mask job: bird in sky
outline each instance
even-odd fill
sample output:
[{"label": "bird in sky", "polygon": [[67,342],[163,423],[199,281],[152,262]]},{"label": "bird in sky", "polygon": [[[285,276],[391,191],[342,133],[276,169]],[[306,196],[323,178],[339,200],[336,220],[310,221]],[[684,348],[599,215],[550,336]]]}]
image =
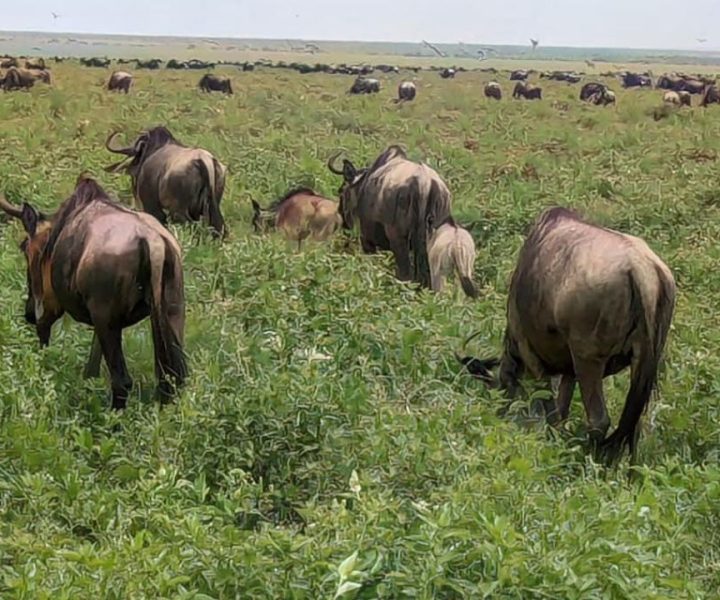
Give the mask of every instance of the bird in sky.
[{"label": "bird in sky", "polygon": [[533,50],[534,49],[538,46],[539,42],[539,40],[531,38],[530,37],[530,41],[532,45]]},{"label": "bird in sky", "polygon": [[59,19],[60,17],[60,15],[54,12],[51,12],[52,15],[55,20]]}]

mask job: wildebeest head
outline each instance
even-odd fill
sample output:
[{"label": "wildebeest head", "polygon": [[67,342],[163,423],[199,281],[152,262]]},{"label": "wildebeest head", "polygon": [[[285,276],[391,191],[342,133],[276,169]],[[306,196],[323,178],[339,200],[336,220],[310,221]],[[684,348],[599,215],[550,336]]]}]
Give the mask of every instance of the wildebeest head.
[{"label": "wildebeest head", "polygon": [[342,153],[342,151],[337,151],[328,159],[328,168],[332,173],[343,176],[343,182],[339,190],[340,201],[338,210],[342,218],[344,228],[349,229],[353,229],[355,214],[357,209],[358,193],[358,188],[368,169],[357,169],[350,160],[344,158],[342,170],[334,165]]},{"label": "wildebeest head", "polygon": [[130,175],[134,185],[141,168],[146,159],[160,148],[170,144],[181,146],[166,127],[159,126],[144,132],[140,134],[132,145],[125,147],[115,145],[114,141],[120,132],[113,132],[106,141],[106,148],[111,152],[126,155],[124,159],[105,168],[106,172],[117,173],[124,171]]},{"label": "wildebeest head", "polygon": [[49,280],[50,272],[45,263],[44,256],[50,233],[51,220],[29,204],[25,203],[20,207],[10,204],[4,197],[0,196],[0,208],[7,214],[21,221],[27,235],[19,246],[26,259],[26,265],[27,295],[25,303],[24,316],[27,323],[35,326],[45,312],[56,310],[57,302],[54,297]]}]

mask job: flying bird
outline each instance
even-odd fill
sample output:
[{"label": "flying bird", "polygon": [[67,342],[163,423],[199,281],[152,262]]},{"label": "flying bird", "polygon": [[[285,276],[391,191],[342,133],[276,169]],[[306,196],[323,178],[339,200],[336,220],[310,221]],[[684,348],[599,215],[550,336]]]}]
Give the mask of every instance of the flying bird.
[{"label": "flying bird", "polygon": [[532,48],[535,49],[539,44],[539,40],[530,38],[530,41],[532,45]]},{"label": "flying bird", "polygon": [[61,15],[58,14],[54,12],[51,12],[52,15],[55,20],[59,19]]}]

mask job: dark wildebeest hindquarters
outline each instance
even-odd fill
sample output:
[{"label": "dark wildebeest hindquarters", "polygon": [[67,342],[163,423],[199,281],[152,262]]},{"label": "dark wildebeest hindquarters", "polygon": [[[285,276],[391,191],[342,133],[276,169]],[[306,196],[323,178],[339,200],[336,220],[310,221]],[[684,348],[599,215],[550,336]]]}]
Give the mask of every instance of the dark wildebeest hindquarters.
[{"label": "dark wildebeest hindquarters", "polygon": [[523,98],[531,100],[534,99],[542,99],[542,89],[538,87],[523,81],[518,81],[514,88],[513,95],[513,99]]},{"label": "dark wildebeest hindquarters", "polygon": [[107,89],[110,91],[121,91],[128,95],[134,77],[130,73],[123,71],[116,71],[112,73],[108,83]]},{"label": "dark wildebeest hindquarters", "polygon": [[[562,376],[553,418],[567,419],[576,381],[579,382],[591,435],[609,459],[617,459],[627,447],[634,456],[641,417],[650,400],[674,311],[676,290],[672,273],[642,239],[589,224],[570,211],[562,208],[554,208],[545,211],[534,224],[521,250],[509,290],[504,348],[499,367],[499,385],[511,398],[517,393],[520,378],[526,373],[545,382],[554,376]],[[603,394],[602,379],[619,372],[631,366],[630,387],[618,426],[609,438],[604,437],[610,425]],[[463,359],[483,376],[483,368],[494,364],[470,359]]]},{"label": "dark wildebeest hindquarters", "polygon": [[484,95],[488,98],[492,98],[498,100],[502,100],[502,91],[501,87],[498,83],[493,81],[486,84],[484,88]]},{"label": "dark wildebeest hindquarters", "polygon": [[417,90],[415,84],[412,82],[402,82],[398,88],[398,101],[412,101],[416,96]]},{"label": "dark wildebeest hindquarters", "polygon": [[367,94],[378,93],[380,90],[380,81],[376,79],[366,78],[363,76],[359,76],[354,82],[348,93],[355,95],[360,94]]},{"label": "dark wildebeest hindquarters", "polygon": [[136,60],[136,65],[138,69],[142,69],[155,70],[159,69],[163,62],[159,59],[153,58],[155,59],[149,59],[144,61],[142,60]]},{"label": "dark wildebeest hindquarters", "polygon": [[454,78],[456,74],[456,70],[453,68],[445,68],[440,71],[440,77],[444,79],[452,79]]},{"label": "dark wildebeest hindquarters", "polygon": [[652,81],[650,77],[646,75],[635,73],[627,72],[622,75],[622,83],[623,87],[627,88],[638,87],[652,87]]},{"label": "dark wildebeest hindquarters", "polygon": [[81,58],[80,61],[84,66],[91,67],[107,68],[111,63],[110,59],[104,58],[92,57],[90,58]]},{"label": "dark wildebeest hindquarters", "polygon": [[403,280],[413,280],[425,287],[431,286],[428,256],[428,238],[436,228],[450,217],[451,205],[451,195],[445,183],[435,171],[427,165],[410,161],[403,150],[397,146],[391,146],[378,157],[372,166],[366,169],[358,169],[348,160],[344,158],[342,170],[333,165],[340,153],[336,153],[328,162],[329,169],[335,174],[342,175],[344,180],[340,192],[340,212],[344,227],[352,229],[356,220],[359,224],[363,252],[373,253],[379,250],[390,250],[394,254],[398,279]]},{"label": "dark wildebeest hindquarters", "polygon": [[256,201],[252,199],[253,213],[252,225],[255,231],[259,233],[267,230],[273,227],[282,233],[287,240],[297,242],[299,251],[303,241],[309,237],[317,241],[323,241],[329,238],[343,223],[338,211],[338,203],[318,195],[312,189],[300,187],[289,191],[281,198],[270,205],[267,209],[263,209]]},{"label": "dark wildebeest hindquarters", "polygon": [[203,92],[211,92],[215,91],[224,93],[230,95],[234,94],[230,78],[209,74],[205,74],[201,79],[198,85]]},{"label": "dark wildebeest hindquarters", "polygon": [[175,220],[179,222],[204,220],[216,236],[222,236],[225,232],[225,224],[220,209],[225,183],[225,167],[206,150],[186,147],[176,140],[165,127],[157,127],[141,134],[131,146],[125,147],[114,146],[113,141],[118,133],[113,133],[106,142],[106,148],[111,152],[123,154],[128,158],[106,168],[108,172],[127,172],[131,177],[134,197],[143,209],[155,217],[163,224],[167,223],[166,212]]},{"label": "dark wildebeest hindquarters", "polygon": [[526,81],[529,75],[528,71],[524,70],[513,70],[510,75],[510,81]]},{"label": "dark wildebeest hindquarters", "polygon": [[707,85],[700,102],[700,106],[705,107],[711,104],[720,104],[720,91],[716,85]]},{"label": "dark wildebeest hindquarters", "polygon": [[604,93],[608,89],[606,85],[601,83],[595,82],[588,82],[582,86],[579,97],[581,101],[587,101],[595,94],[600,93]]},{"label": "dark wildebeest hindquarters", "polygon": [[151,316],[158,394],[163,399],[169,399],[176,388],[182,385],[187,375],[183,344],[185,314],[183,274],[180,248],[173,236],[151,216],[129,210],[111,201],[94,180],[82,179],[69,199],[63,203],[56,214],[49,220],[26,203],[20,209],[0,199],[0,207],[7,213],[21,220],[28,237],[22,246],[27,260],[28,298],[26,304],[26,319],[35,326],[42,346],[49,345],[52,325],[65,313],[94,329],[93,348],[85,372],[88,377],[99,376],[101,353],[105,360],[112,380],[112,406],[116,409],[124,408],[132,386],[122,351],[122,330]]}]

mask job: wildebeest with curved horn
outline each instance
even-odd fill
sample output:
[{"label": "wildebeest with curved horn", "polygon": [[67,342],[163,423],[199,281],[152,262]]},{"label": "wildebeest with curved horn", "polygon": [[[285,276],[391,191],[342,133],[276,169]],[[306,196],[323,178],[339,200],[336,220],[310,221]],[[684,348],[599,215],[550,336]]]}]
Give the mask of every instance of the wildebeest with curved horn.
[{"label": "wildebeest with curved horn", "polygon": [[174,237],[149,215],[129,210],[110,200],[100,186],[93,179],[80,179],[74,192],[51,218],[47,218],[30,205],[14,206],[0,198],[0,208],[23,223],[27,237],[22,246],[27,262],[28,298],[26,304],[26,320],[35,326],[41,345],[49,345],[52,325],[65,313],[94,329],[93,348],[85,372],[88,377],[99,377],[100,357],[105,358],[112,381],[112,408],[124,408],[132,386],[122,351],[122,330],[150,316],[159,396],[165,400],[183,383],[187,375],[186,361],[182,350],[185,318],[181,251]]},{"label": "wildebeest with curved horn", "polygon": [[[520,377],[525,373],[543,381],[557,375],[562,377],[555,407],[560,420],[567,419],[575,385],[579,383],[591,436],[610,459],[616,459],[627,446],[632,456],[636,447],[639,421],[650,400],[674,311],[676,288],[671,271],[642,239],[590,224],[565,208],[552,208],[543,212],[531,229],[521,250],[509,290],[504,348],[499,367],[499,385],[512,397],[517,391]],[[629,365],[631,369],[630,387],[617,429],[608,438],[604,437],[610,425],[603,394],[602,380],[623,370]],[[497,362],[490,358],[489,366]]]},{"label": "wildebeest with curved horn", "polygon": [[446,184],[432,168],[425,164],[411,161],[399,146],[389,146],[369,168],[357,169],[350,160],[344,159],[342,168],[335,167],[335,163],[341,152],[336,153],[327,161],[330,171],[343,177],[343,183],[340,189],[340,202],[339,209],[345,228],[352,229],[355,222],[359,223],[362,248],[365,253],[373,253],[379,250],[391,250],[395,258],[397,275],[400,280],[413,280],[426,287],[431,286],[427,247],[429,235],[450,216],[451,196]]},{"label": "wildebeest with curved horn", "polygon": [[273,227],[282,233],[287,240],[297,242],[299,251],[303,241],[308,238],[318,241],[325,241],[342,226],[342,219],[339,214],[337,202],[331,200],[318,195],[311,188],[301,187],[290,190],[281,198],[271,204],[267,209],[263,209],[254,199],[252,200],[253,212],[252,224],[255,231],[259,233]]},{"label": "wildebeest with curved horn", "polygon": [[362,76],[358,76],[348,92],[348,93],[354,95],[378,93],[381,88],[379,80]]},{"label": "wildebeest with curved horn", "polygon": [[30,70],[46,70],[47,68],[44,58],[40,58],[36,61],[32,61],[34,60],[29,59],[25,61],[25,69]]},{"label": "wildebeest with curved horn", "polygon": [[524,81],[518,81],[514,88],[513,95],[513,99],[523,98],[531,100],[535,99],[539,100],[542,99],[542,89],[539,87]]},{"label": "wildebeest with curved horn", "polygon": [[8,91],[19,89],[29,89],[33,87],[36,81],[42,81],[50,85],[51,79],[49,71],[39,71],[29,70],[12,67],[6,71],[5,76],[0,79],[0,86],[3,90]]},{"label": "wildebeest with curved horn", "polygon": [[145,211],[154,216],[163,224],[167,223],[166,212],[175,220],[180,222],[204,220],[219,237],[225,233],[225,224],[220,209],[225,183],[225,167],[206,150],[186,147],[175,139],[166,127],[156,127],[141,134],[132,145],[125,147],[113,145],[118,132],[109,135],[105,146],[110,152],[124,154],[127,158],[105,169],[110,173],[126,172],[131,176],[134,198]]},{"label": "wildebeest with curved horn", "polygon": [[231,80],[227,77],[209,74],[205,74],[199,82],[198,86],[202,91],[207,93],[216,91],[224,93],[231,96],[233,92]]},{"label": "wildebeest with curved horn", "polygon": [[108,82],[107,89],[110,91],[121,91],[128,95],[133,81],[133,75],[124,71],[114,71],[111,75]]},{"label": "wildebeest with curved horn", "polygon": [[407,101],[412,101],[416,96],[417,90],[416,85],[412,82],[406,81],[401,83],[398,87],[398,102]]},{"label": "wildebeest with curved horn", "polygon": [[484,93],[485,97],[500,100],[502,99],[502,89],[500,85],[496,81],[491,81],[486,84],[484,88]]}]

